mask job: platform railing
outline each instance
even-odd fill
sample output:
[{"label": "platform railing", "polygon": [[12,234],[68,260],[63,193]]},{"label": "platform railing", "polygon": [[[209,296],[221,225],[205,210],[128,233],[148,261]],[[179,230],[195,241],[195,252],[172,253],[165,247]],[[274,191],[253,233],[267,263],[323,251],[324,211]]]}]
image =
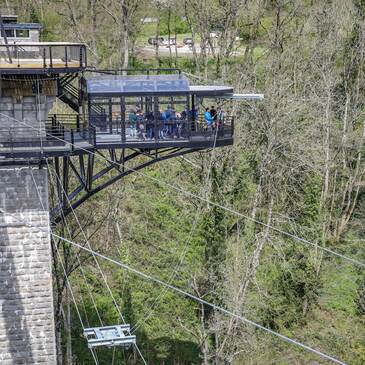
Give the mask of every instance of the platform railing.
[{"label": "platform railing", "polygon": [[98,148],[105,143],[125,144],[132,143],[160,143],[178,141],[196,143],[207,141],[212,142],[232,138],[234,130],[233,117],[228,117],[223,121],[218,121],[210,126],[203,120],[190,121],[186,120],[176,120],[172,121],[160,120],[139,120],[135,124],[126,122],[124,128],[120,128],[120,122],[115,121],[119,128],[113,128],[111,133],[98,132],[96,127],[91,125],[80,125],[80,119],[87,120],[87,116],[83,117],[76,115],[56,114],[41,123],[41,128],[34,127],[0,127],[0,155],[13,155],[17,153],[30,154],[39,153],[40,155],[45,151],[64,152],[82,149]]},{"label": "platform railing", "polygon": [[121,120],[121,117],[110,120],[106,114],[97,116],[93,115],[89,116],[89,123],[94,126],[98,135],[116,135],[120,134],[122,141],[127,141],[132,139],[143,140],[155,140],[155,141],[176,139],[195,140],[202,138],[206,139],[219,138],[233,138],[234,122],[233,117],[227,116],[222,120],[215,120],[210,125],[204,120],[204,116],[198,115],[195,121],[184,119],[165,120],[161,119],[149,119],[144,117],[132,123],[127,120]]},{"label": "platform railing", "polygon": [[59,120],[52,118],[42,122],[41,129],[26,127],[0,127],[0,156],[2,152],[8,155],[15,155],[20,152],[33,154],[38,151],[41,155],[43,151],[58,150],[73,151],[78,148],[85,148],[96,147],[96,132],[95,128],[91,126],[69,129],[64,126]]},{"label": "platform railing", "polygon": [[[233,117],[226,117],[224,120],[216,121],[209,126],[202,118],[195,121],[190,121],[186,119],[180,119],[167,121],[162,119],[154,120],[140,120],[135,123],[125,122],[125,129],[122,125],[118,127],[119,122],[113,122],[112,127],[113,133],[117,133],[119,128],[122,135],[122,140],[128,141],[132,139],[143,140],[168,141],[166,140],[185,140],[192,141],[202,139],[212,139],[233,138],[234,122]],[[123,131],[125,131],[125,136],[123,136]]]},{"label": "platform railing", "polygon": [[66,142],[64,142],[65,136],[64,128],[48,126],[43,130],[39,131],[32,129],[20,127],[16,127],[0,128],[0,151],[14,153],[18,150],[27,150],[30,152],[41,150],[45,148],[65,146]]},{"label": "platform railing", "polygon": [[31,70],[42,69],[84,69],[87,65],[86,52],[86,48],[84,44],[70,43],[46,43],[42,42],[34,43],[28,43],[5,44],[0,44],[0,70],[9,70],[8,71],[16,69],[22,70],[27,69]]}]

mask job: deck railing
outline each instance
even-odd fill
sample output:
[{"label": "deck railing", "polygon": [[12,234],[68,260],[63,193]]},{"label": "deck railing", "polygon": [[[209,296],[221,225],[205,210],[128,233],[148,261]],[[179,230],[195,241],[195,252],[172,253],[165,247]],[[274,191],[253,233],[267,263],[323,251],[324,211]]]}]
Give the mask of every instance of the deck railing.
[{"label": "deck railing", "polygon": [[76,69],[85,68],[87,64],[86,53],[86,48],[84,44],[70,43],[47,43],[39,42],[37,43],[27,43],[5,44],[0,44],[0,68],[2,71],[23,70],[35,70],[40,69],[44,70],[71,69]]},{"label": "deck railing", "polygon": [[0,157],[2,153],[7,156],[16,156],[20,151],[25,155],[28,151],[31,156],[37,153],[42,154],[44,150],[51,151],[51,150],[58,151],[58,150],[73,151],[78,148],[92,148],[96,147],[96,132],[95,128],[91,126],[75,128],[66,128],[59,120],[52,117],[47,120],[42,122],[42,127],[39,129],[31,127],[0,127]]},{"label": "deck railing", "polygon": [[202,115],[197,116],[195,121],[191,121],[187,119],[173,119],[175,120],[151,119],[143,118],[133,123],[128,121],[123,121],[120,117],[110,120],[107,114],[89,115],[89,124],[94,126],[98,133],[109,134],[120,134],[123,141],[135,138],[143,140],[149,140],[186,139],[191,140],[203,137],[206,138],[215,138],[232,137],[234,129],[234,118],[230,116],[226,116],[223,120],[216,120],[209,126]]}]

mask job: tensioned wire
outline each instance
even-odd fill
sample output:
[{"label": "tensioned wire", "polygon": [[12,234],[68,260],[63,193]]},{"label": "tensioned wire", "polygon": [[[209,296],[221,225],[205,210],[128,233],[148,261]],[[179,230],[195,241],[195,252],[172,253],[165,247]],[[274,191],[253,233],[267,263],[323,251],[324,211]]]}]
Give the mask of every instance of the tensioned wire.
[{"label": "tensioned wire", "polygon": [[[74,295],[71,284],[68,277],[64,266],[59,252],[56,243],[54,246],[64,273],[67,285],[71,294],[72,299],[81,325],[83,329],[85,331],[85,327]],[[29,167],[34,185],[36,189],[37,195],[41,205],[44,211],[48,211],[47,210],[44,205],[37,186],[32,169],[33,168]],[[94,352],[92,348],[90,348],[90,351],[94,360],[94,362],[98,365],[98,361]],[[53,234],[52,231],[51,232],[47,232],[47,236],[49,233]]]},{"label": "tensioned wire", "polygon": [[[119,266],[130,272],[131,272],[145,279],[156,283],[185,296],[222,313],[232,316],[244,322],[262,330],[290,343],[298,346],[304,349],[335,363],[345,365],[345,363],[333,357],[311,347],[263,326],[258,323],[248,319],[231,311],[207,301],[201,298],[189,293],[182,289],[172,285],[150,275],[129,266],[123,263],[96,252],[94,252],[95,255]],[[66,242],[87,251],[91,251],[89,249],[75,242],[66,239],[55,234],[54,236]]]},{"label": "tensioned wire", "polygon": [[[51,232],[52,236],[81,249],[117,265],[132,273],[142,277],[147,280],[154,282],[180,294],[227,315],[235,317],[235,318],[275,336],[287,342],[295,345],[337,364],[343,365],[347,365],[346,363],[311,347],[296,340],[288,337],[266,327],[245,317],[235,313],[229,310],[209,302],[180,288],[167,283],[155,277],[133,268],[128,265],[108,257],[95,251],[93,251],[85,247],[80,244],[67,239]],[[49,234],[49,232],[22,220],[15,215],[0,208],[0,212],[12,217],[27,226]]]},{"label": "tensioned wire", "polygon": [[[105,276],[95,256],[93,255],[94,260],[101,274],[107,288],[114,303],[118,313],[124,323],[126,323],[113,294],[109,286]],[[62,183],[56,173],[56,176],[59,182],[63,192],[70,206],[75,217],[76,221],[80,228],[81,232],[84,237],[85,241],[91,250],[89,242],[85,233],[73,208],[65,191]],[[39,83],[37,83],[38,87],[37,93],[38,101],[38,120],[41,126],[40,115],[40,100]],[[135,344],[135,347],[142,360],[145,365],[148,365],[144,358],[137,344]],[[38,195],[39,199],[40,197],[37,185],[35,185]],[[42,134],[40,129],[40,138],[42,143]],[[101,320],[99,313],[97,311],[100,322]],[[46,160],[48,169],[49,168],[48,161]],[[41,203],[43,205],[42,200]]]},{"label": "tensioned wire", "polygon": [[[30,173],[31,171],[32,178],[34,185],[36,188],[39,199],[42,205],[43,209],[45,209],[40,196],[38,189],[33,172],[33,170],[29,164]],[[80,296],[82,303],[82,305],[84,310],[86,321],[89,328],[90,326],[90,321],[89,321],[87,312],[84,300],[82,295]],[[65,225],[68,235],[69,239],[72,239],[71,231],[67,222],[65,220]],[[79,255],[77,251],[76,253],[78,260],[79,266],[82,273],[81,263],[79,259]],[[86,278],[84,275],[84,279],[86,282]],[[51,186],[53,183],[53,181],[51,181]],[[89,295],[91,294],[89,291]]]},{"label": "tensioned wire", "polygon": [[[356,259],[347,256],[320,245],[316,243],[282,230],[279,228],[275,227],[232,209],[215,202],[213,202],[208,199],[198,195],[195,193],[188,191],[169,183],[148,175],[136,169],[127,166],[123,163],[118,163],[92,151],[86,149],[61,138],[54,136],[47,132],[46,134],[56,139],[66,143],[95,156],[99,156],[108,162],[126,169],[156,182],[159,184],[181,193],[182,194],[188,197],[202,200],[210,205],[218,207],[230,213],[251,221],[264,227],[266,227],[276,232],[293,239],[303,244],[312,246],[327,253],[343,259],[354,264],[365,268],[365,263]],[[33,126],[2,113],[0,115],[4,116],[28,127],[35,129]]]},{"label": "tensioned wire", "polygon": [[[84,324],[82,320],[81,315],[78,308],[77,303],[74,296],[71,285],[68,278],[66,271],[63,264],[62,259],[58,250],[57,245],[55,245],[55,249],[57,253],[58,257],[64,272],[65,277],[67,281],[71,294],[76,310],[80,320],[80,322],[83,328],[84,331],[85,329]],[[97,361],[96,357],[92,348],[90,348],[91,353],[94,360],[97,365],[98,365],[98,361]],[[53,235],[52,231],[51,234]]]},{"label": "tensioned wire", "polygon": [[[79,254],[79,253],[76,249],[76,255],[79,265],[80,270],[84,279],[87,289],[89,295],[91,299],[93,306],[95,310],[101,326],[105,326],[104,325],[98,310],[89,284],[83,269]],[[67,231],[68,231],[69,237],[72,237],[71,232],[65,216],[64,215],[63,210],[62,213]],[[51,184],[54,189],[55,185],[55,182],[54,182],[51,170],[49,168],[48,161],[46,160],[50,177],[51,179]],[[88,322],[88,326],[90,329],[90,324],[82,295],[80,297],[82,301],[84,307],[85,313],[86,318]],[[91,350],[95,351],[95,357],[98,359],[96,348]],[[33,180],[34,182],[34,177]]]},{"label": "tensioned wire", "polygon": [[[101,325],[101,326],[105,326],[104,325],[99,312],[89,284],[84,271],[82,265],[78,251],[76,251],[76,255],[78,262],[80,270],[84,279],[85,284],[89,295],[98,318]],[[69,227],[68,223],[64,214],[62,210],[63,220],[64,220],[67,231],[70,238],[72,237],[70,228]],[[53,179],[53,175],[50,169],[50,167],[47,160],[47,164],[49,171],[49,172],[51,179],[51,183],[55,188],[55,183]],[[86,308],[85,310],[85,315],[86,313]]]},{"label": "tensioned wire", "polygon": [[[78,252],[77,253],[77,257],[81,273],[82,273],[86,285],[91,299],[101,324],[103,327],[103,323],[102,321],[94,300],[93,296],[88,283],[81,264],[80,258]],[[41,106],[40,99],[39,78],[37,78],[37,91],[38,111],[37,118],[40,125],[40,133],[41,143],[42,141],[42,133],[40,116],[40,112]],[[31,172],[34,184],[37,191],[38,196],[43,207],[43,205],[34,177],[32,169]],[[51,183],[53,183],[53,180],[51,172],[49,166],[47,158],[46,160],[47,166],[52,180]],[[65,223],[69,234],[69,237],[71,237],[70,231],[66,220],[64,216],[64,218]],[[84,302],[82,296],[81,297],[81,298],[83,302],[86,318],[88,322],[88,319]],[[64,215],[62,211],[63,217]],[[63,188],[62,184],[61,185]]]},{"label": "tensioned wire", "polygon": [[[117,310],[119,314],[122,319],[123,323],[125,323],[124,319],[113,295],[100,266],[97,260],[94,255],[92,255],[102,276],[112,298]],[[86,240],[87,245],[88,243],[89,248],[91,248],[81,225],[74,211],[73,212],[74,214],[77,222],[78,222],[79,227]],[[94,305],[96,312],[102,326],[103,326],[103,322],[102,321],[92,294],[91,295],[92,301]],[[136,349],[142,360],[144,364],[148,365],[147,364],[137,344],[135,344]],[[84,272],[82,270],[87,287],[89,288]],[[77,254],[80,265],[80,270],[81,268],[81,264],[78,253]],[[64,195],[65,193],[62,184],[61,185],[63,192]],[[48,162],[47,160],[47,165],[49,169],[49,167]],[[59,179],[56,173],[55,176]],[[66,197],[68,200],[67,196]],[[114,357],[114,352],[113,355]]]},{"label": "tensioned wire", "polygon": [[[125,323],[126,323],[123,315],[121,311],[113,293],[108,283],[104,273],[102,270],[98,261],[94,254],[92,254],[93,258],[106,286],[110,296],[111,297],[115,307],[116,307],[118,313],[124,324]],[[84,238],[85,242],[91,251],[91,247],[88,239],[77,216],[67,195],[65,191],[62,183],[59,179],[59,178],[56,173],[55,175],[59,182],[62,190],[62,196],[63,194],[66,198],[69,205],[70,206],[76,221]],[[137,344],[134,344],[135,347],[144,364],[147,365],[147,363],[142,354]],[[48,161],[47,163],[47,164],[49,168]]]}]

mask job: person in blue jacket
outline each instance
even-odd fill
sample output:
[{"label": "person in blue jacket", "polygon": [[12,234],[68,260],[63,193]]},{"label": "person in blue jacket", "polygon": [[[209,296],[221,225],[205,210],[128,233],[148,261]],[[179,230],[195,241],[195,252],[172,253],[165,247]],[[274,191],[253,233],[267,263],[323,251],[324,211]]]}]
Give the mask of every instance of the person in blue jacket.
[{"label": "person in blue jacket", "polygon": [[210,112],[209,108],[207,108],[205,109],[204,118],[207,125],[208,129],[212,129],[213,119]]}]

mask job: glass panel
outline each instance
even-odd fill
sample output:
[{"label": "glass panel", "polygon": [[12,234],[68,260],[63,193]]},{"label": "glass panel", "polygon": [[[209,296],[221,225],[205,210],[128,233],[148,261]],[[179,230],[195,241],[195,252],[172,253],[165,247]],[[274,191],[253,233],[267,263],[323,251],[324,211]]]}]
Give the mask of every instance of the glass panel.
[{"label": "glass panel", "polygon": [[[13,38],[15,34],[13,29],[6,29],[5,32],[6,37]],[[4,37],[4,34],[2,30],[1,32],[1,36]]]},{"label": "glass panel", "polygon": [[18,29],[20,30],[16,30],[16,37],[21,38],[29,38],[29,30],[25,29]]},{"label": "glass panel", "polygon": [[136,94],[140,93],[142,95],[150,93],[182,93],[189,92],[190,89],[188,80],[183,76],[181,76],[177,75],[154,75],[146,76],[148,75],[128,76],[101,76],[87,81],[88,94],[102,94],[107,95],[116,94],[121,95]]}]

